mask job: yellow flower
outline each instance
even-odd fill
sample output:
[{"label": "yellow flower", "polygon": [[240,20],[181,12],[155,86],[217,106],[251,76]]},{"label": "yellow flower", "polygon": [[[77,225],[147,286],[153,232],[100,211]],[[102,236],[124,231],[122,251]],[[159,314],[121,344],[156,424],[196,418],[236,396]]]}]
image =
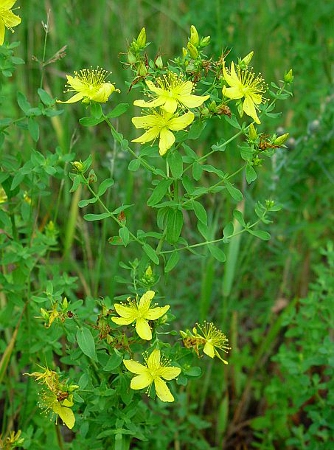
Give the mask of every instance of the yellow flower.
[{"label": "yellow flower", "polygon": [[[184,345],[188,348],[194,348],[198,356],[199,354],[199,346],[203,346],[203,352],[210,357],[213,358],[216,356],[227,365],[229,363],[223,359],[219,353],[217,349],[222,350],[226,352],[231,348],[227,346],[228,340],[224,333],[215,327],[216,326],[212,323],[203,322],[205,323],[202,325],[197,324],[197,326],[193,328],[192,333],[188,330],[186,332],[180,331],[183,341]],[[198,328],[202,334],[200,334],[197,329]]]},{"label": "yellow flower", "polygon": [[230,71],[223,67],[223,75],[225,80],[230,87],[224,86],[222,91],[224,96],[231,99],[244,99],[242,106],[243,112],[252,118],[257,124],[261,123],[257,115],[256,109],[258,105],[262,103],[262,94],[265,90],[265,86],[264,81],[261,75],[256,76],[250,69],[246,68],[242,71],[239,66],[236,71],[234,64],[232,61]]},{"label": "yellow flower", "polygon": [[180,374],[181,370],[179,367],[167,366],[168,362],[167,360],[161,362],[161,357],[160,350],[155,349],[145,361],[146,362],[146,366],[139,363],[133,360],[123,360],[124,364],[129,371],[137,375],[131,380],[130,389],[138,390],[147,387],[151,387],[152,383],[154,383],[156,393],[162,402],[173,402],[174,398],[164,380],[171,380],[175,378]]},{"label": "yellow flower", "polygon": [[78,92],[65,102],[57,100],[58,103],[74,103],[82,100],[83,103],[88,103],[91,101],[102,103],[107,102],[110,96],[114,91],[119,92],[119,90],[115,88],[114,84],[105,81],[108,74],[108,72],[100,68],[95,69],[83,69],[78,72],[74,72],[75,76],[67,75],[67,85],[68,89],[64,92]]},{"label": "yellow flower", "polygon": [[134,105],[145,108],[161,107],[168,113],[173,114],[176,110],[178,106],[189,108],[194,108],[202,105],[204,101],[208,99],[210,95],[203,96],[199,96],[191,94],[194,88],[194,84],[190,81],[186,81],[181,77],[170,71],[166,76],[157,80],[158,87],[151,81],[147,80],[146,83],[149,90],[157,96],[152,100],[147,102],[143,100],[135,100]]},{"label": "yellow flower", "polygon": [[73,394],[69,394],[65,391],[60,391],[56,394],[53,392],[43,391],[40,397],[40,401],[39,406],[47,411],[51,410],[55,414],[60,417],[66,426],[70,429],[72,429],[75,423],[75,417],[73,412],[70,408],[73,404]]},{"label": "yellow flower", "polygon": [[39,406],[47,411],[51,410],[52,412],[60,417],[68,428],[72,429],[75,423],[75,417],[73,412],[70,408],[73,404],[73,396],[72,392],[80,386],[76,385],[70,385],[60,382],[58,373],[47,368],[39,366],[44,372],[23,373],[26,375],[34,377],[40,384],[44,384],[47,388],[42,390],[40,394],[40,399]]},{"label": "yellow flower", "polygon": [[0,0],[0,45],[4,44],[5,28],[7,28],[13,32],[12,28],[20,24],[21,22],[21,18],[13,13],[11,10],[17,0]]},{"label": "yellow flower", "polygon": [[161,112],[153,111],[153,114],[146,115],[141,117],[133,117],[132,121],[136,128],[143,128],[147,130],[144,134],[137,138],[132,140],[132,142],[138,142],[142,144],[148,142],[152,141],[159,137],[159,153],[163,156],[171,147],[175,141],[175,137],[172,131],[178,131],[184,129],[194,121],[194,114],[191,112],[186,113],[181,116],[177,116],[171,113],[161,110]]},{"label": "yellow flower", "polygon": [[169,305],[162,307],[157,307],[151,308],[151,301],[155,295],[154,291],[149,290],[141,297],[139,303],[135,300],[128,299],[129,306],[125,306],[122,304],[114,304],[115,310],[122,317],[112,317],[113,322],[119,325],[128,325],[135,322],[136,326],[136,331],[140,338],[147,340],[152,340],[152,334],[151,329],[148,323],[149,320],[155,320],[163,316],[167,312],[170,307]]}]

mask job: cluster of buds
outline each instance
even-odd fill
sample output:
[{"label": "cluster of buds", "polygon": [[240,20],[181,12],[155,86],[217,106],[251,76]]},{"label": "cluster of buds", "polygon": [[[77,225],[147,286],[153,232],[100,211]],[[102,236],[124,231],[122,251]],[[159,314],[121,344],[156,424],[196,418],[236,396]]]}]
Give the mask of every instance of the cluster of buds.
[{"label": "cluster of buds", "polygon": [[21,447],[24,442],[24,438],[21,437],[21,430],[20,430],[16,432],[14,431],[10,431],[9,435],[5,438],[4,439],[0,433],[0,448],[3,450],[10,450],[19,447]]},{"label": "cluster of buds", "polygon": [[65,296],[61,304],[57,302],[54,303],[51,310],[46,310],[43,308],[40,309],[41,317],[45,322],[45,326],[46,328],[50,328],[52,324],[55,320],[58,320],[63,323],[64,322],[66,318],[70,318],[73,317],[73,313],[67,309],[69,305],[66,297]]}]

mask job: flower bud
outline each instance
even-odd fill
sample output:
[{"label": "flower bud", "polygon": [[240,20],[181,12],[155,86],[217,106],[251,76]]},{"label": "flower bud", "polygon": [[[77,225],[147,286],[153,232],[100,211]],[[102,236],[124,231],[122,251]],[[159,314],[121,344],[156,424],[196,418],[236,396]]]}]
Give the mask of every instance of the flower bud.
[{"label": "flower bud", "polygon": [[292,83],[294,78],[292,69],[291,69],[286,73],[284,75],[284,82],[288,84]]},{"label": "flower bud", "polygon": [[186,57],[188,53],[187,49],[183,47],[182,50],[183,57]]},{"label": "flower bud", "polygon": [[188,42],[187,47],[189,51],[189,53],[191,57],[191,58],[196,59],[197,59],[199,54],[198,55],[198,51],[196,47],[190,42]]},{"label": "flower bud", "polygon": [[210,36],[206,36],[206,37],[201,38],[199,46],[202,47],[207,47],[205,46],[209,45],[210,41]]},{"label": "flower bud", "polygon": [[193,25],[191,25],[190,30],[190,42],[193,46],[197,47],[199,43],[199,36],[196,27]]},{"label": "flower bud", "polygon": [[287,140],[289,136],[289,133],[286,133],[282,135],[277,137],[274,141],[273,144],[276,146],[280,146],[284,144]]},{"label": "flower bud", "polygon": [[136,63],[137,61],[137,59],[135,55],[129,50],[127,54],[127,57],[128,61],[131,65]]},{"label": "flower bud", "polygon": [[243,70],[244,69],[247,68],[247,67],[250,63],[254,54],[254,51],[252,51],[246,55],[241,61],[239,64]]},{"label": "flower bud", "polygon": [[71,163],[73,164],[72,165],[74,169],[76,169],[77,172],[82,173],[85,171],[85,167],[83,163],[80,161],[75,161]]},{"label": "flower bud", "polygon": [[136,40],[139,49],[144,49],[146,44],[146,32],[144,27],[143,27],[140,32],[138,36],[137,41]]},{"label": "flower bud", "polygon": [[155,60],[155,64],[158,69],[162,69],[163,67],[163,63],[161,55],[159,55]]},{"label": "flower bud", "polygon": [[147,75],[147,69],[144,63],[142,62],[141,62],[138,67],[138,68],[137,72],[139,76],[144,77]]},{"label": "flower bud", "polygon": [[259,137],[258,136],[257,132],[253,123],[251,123],[249,127],[249,137],[250,141],[257,141],[255,140]]}]

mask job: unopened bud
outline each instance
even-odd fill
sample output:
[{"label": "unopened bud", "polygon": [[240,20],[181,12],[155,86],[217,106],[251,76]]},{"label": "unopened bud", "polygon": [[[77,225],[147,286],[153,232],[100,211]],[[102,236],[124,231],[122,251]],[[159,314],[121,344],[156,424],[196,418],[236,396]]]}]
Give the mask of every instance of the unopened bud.
[{"label": "unopened bud", "polygon": [[139,76],[144,77],[147,75],[147,69],[144,63],[142,61],[139,65],[137,72]]},{"label": "unopened bud", "polygon": [[254,51],[252,51],[249,53],[240,61],[239,66],[243,69],[247,68],[247,67],[250,63],[254,54]]},{"label": "unopened bud", "polygon": [[187,49],[183,47],[182,50],[183,57],[186,57],[188,53]]},{"label": "unopened bud", "polygon": [[199,46],[202,47],[207,47],[205,46],[209,45],[210,41],[210,36],[206,36],[206,37],[201,38]]},{"label": "unopened bud", "polygon": [[286,73],[284,75],[284,79],[285,83],[289,83],[288,84],[292,83],[294,78],[292,69],[291,69]]},{"label": "unopened bud", "polygon": [[289,133],[286,133],[282,135],[277,137],[274,141],[273,144],[276,146],[280,146],[284,144],[287,140],[289,136]]},{"label": "unopened bud", "polygon": [[76,161],[72,162],[72,165],[75,170],[80,173],[84,172],[85,171],[85,167],[83,163],[80,161]]},{"label": "unopened bud", "polygon": [[143,27],[140,32],[138,36],[137,41],[136,40],[139,49],[143,49],[145,47],[146,43],[146,32],[144,27]]},{"label": "unopened bud", "polygon": [[253,123],[251,123],[249,127],[249,137],[250,141],[256,141],[256,140],[258,137],[258,135],[255,127]]},{"label": "unopened bud", "polygon": [[137,59],[135,55],[130,51],[128,51],[127,56],[128,61],[131,65],[136,63]]},{"label": "unopened bud", "polygon": [[196,59],[198,58],[198,51],[196,47],[190,42],[188,42],[187,47],[189,51],[189,53],[191,57],[191,58]]},{"label": "unopened bud", "polygon": [[191,25],[190,30],[190,43],[196,47],[198,46],[199,42],[199,36],[196,27],[193,25]]},{"label": "unopened bud", "polygon": [[155,60],[155,64],[157,68],[161,69],[163,68],[163,64],[162,57],[159,55]]}]

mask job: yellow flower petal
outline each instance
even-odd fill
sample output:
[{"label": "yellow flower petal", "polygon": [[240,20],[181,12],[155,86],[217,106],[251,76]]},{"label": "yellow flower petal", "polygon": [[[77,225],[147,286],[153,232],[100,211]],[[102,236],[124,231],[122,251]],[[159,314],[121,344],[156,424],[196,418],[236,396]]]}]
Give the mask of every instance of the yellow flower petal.
[{"label": "yellow flower petal", "polygon": [[174,398],[169,389],[167,385],[161,378],[158,377],[154,379],[154,383],[157,396],[159,397],[161,401],[166,402],[173,402]]},{"label": "yellow flower petal", "polygon": [[243,109],[245,113],[249,116],[258,124],[260,124],[261,123],[256,112],[256,110],[253,102],[250,97],[246,97],[244,102],[243,103]]},{"label": "yellow flower petal", "polygon": [[160,367],[160,361],[161,355],[160,350],[156,349],[154,349],[148,358],[147,363],[148,368],[153,371]]},{"label": "yellow flower petal", "polygon": [[125,305],[115,303],[114,306],[114,307],[116,311],[122,318],[135,320],[135,319],[137,315],[137,308],[134,306],[123,306]]},{"label": "yellow flower petal", "polygon": [[175,141],[175,137],[173,133],[166,128],[163,128],[160,132],[159,148],[159,152],[162,157],[171,147],[174,143]]},{"label": "yellow flower petal", "polygon": [[159,307],[151,308],[148,312],[146,316],[146,319],[151,320],[155,320],[163,316],[169,310],[170,306],[171,305],[167,305],[163,307]]},{"label": "yellow flower petal", "polygon": [[137,318],[136,323],[136,331],[140,338],[146,340],[151,340],[152,338],[152,334],[151,329],[147,321],[148,320],[146,320],[142,318]]},{"label": "yellow flower petal", "polygon": [[151,302],[155,295],[155,292],[151,290],[150,290],[145,293],[142,296],[139,302],[139,308],[143,314],[144,311],[148,311],[150,308]]},{"label": "yellow flower petal", "polygon": [[112,317],[111,320],[118,325],[128,325],[132,323],[135,319],[131,318],[116,317]]},{"label": "yellow flower petal", "polygon": [[59,415],[62,420],[69,429],[72,429],[75,423],[75,417],[73,411],[69,408],[62,406],[57,402],[55,402],[52,407],[52,409],[55,413]]},{"label": "yellow flower petal", "polygon": [[207,355],[212,358],[214,358],[215,354],[215,349],[212,343],[210,342],[206,342],[203,349],[203,352]]},{"label": "yellow flower petal", "polygon": [[148,368],[141,364],[136,361],[132,360],[125,360],[124,358],[123,362],[127,369],[131,372],[137,374],[142,374],[146,372]]},{"label": "yellow flower petal", "polygon": [[163,378],[167,380],[171,380],[175,378],[181,373],[181,369],[177,367],[162,367],[159,371],[159,375]]},{"label": "yellow flower petal", "polygon": [[185,128],[190,125],[193,121],[195,117],[193,113],[189,112],[179,117],[175,117],[169,120],[168,125],[169,129],[175,131],[179,131]]},{"label": "yellow flower petal", "polygon": [[136,376],[132,379],[130,384],[130,388],[136,390],[142,389],[152,384],[153,380],[153,379],[149,372],[148,371],[144,374],[141,374]]}]

